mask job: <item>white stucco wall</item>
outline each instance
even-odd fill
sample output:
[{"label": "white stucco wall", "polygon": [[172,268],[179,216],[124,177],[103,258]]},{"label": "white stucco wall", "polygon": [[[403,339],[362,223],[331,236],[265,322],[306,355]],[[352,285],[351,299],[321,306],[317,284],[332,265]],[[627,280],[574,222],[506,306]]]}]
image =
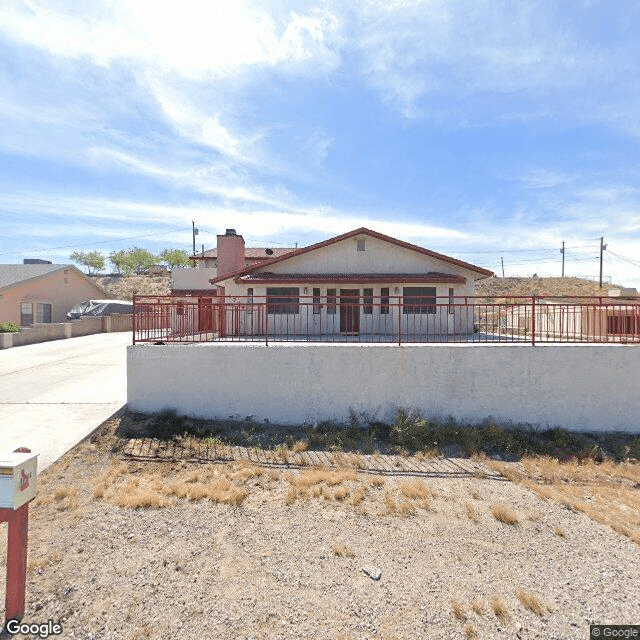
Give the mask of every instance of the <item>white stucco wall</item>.
[{"label": "white stucco wall", "polygon": [[450,416],[475,422],[490,416],[499,421],[509,421],[592,430],[623,430],[640,432],[640,346],[618,345],[592,345],[456,344],[416,345],[362,344],[343,345],[321,344],[256,344],[210,343],[186,345],[135,345],[128,348],[128,403],[130,410],[150,412],[172,407],[181,413],[203,417],[253,416],[287,425],[329,418],[344,420],[350,409],[376,414],[379,419],[390,419],[396,408],[417,409],[428,415]]}]

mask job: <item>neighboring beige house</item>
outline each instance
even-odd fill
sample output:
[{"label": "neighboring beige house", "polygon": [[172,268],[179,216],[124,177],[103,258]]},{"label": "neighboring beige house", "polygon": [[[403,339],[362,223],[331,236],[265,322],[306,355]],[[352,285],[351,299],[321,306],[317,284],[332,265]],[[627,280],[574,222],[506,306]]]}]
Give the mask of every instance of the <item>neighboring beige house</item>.
[{"label": "neighboring beige house", "polygon": [[21,326],[28,326],[39,323],[59,323],[67,321],[66,314],[76,304],[91,299],[109,299],[113,297],[73,265],[49,264],[0,264],[0,322],[11,322]]},{"label": "neighboring beige house", "polygon": [[255,260],[248,266],[244,239],[232,229],[218,236],[216,255],[216,275],[205,280],[207,270],[183,270],[185,279],[200,275],[189,287],[173,282],[173,296],[186,296],[185,301],[200,304],[199,313],[184,314],[185,332],[214,331],[222,335],[239,335],[282,334],[315,335],[336,334],[359,335],[376,334],[397,335],[398,331],[434,335],[473,332],[473,310],[464,305],[464,296],[474,296],[474,281],[493,275],[491,271],[366,228],[360,228],[307,247],[287,251],[268,259]]}]

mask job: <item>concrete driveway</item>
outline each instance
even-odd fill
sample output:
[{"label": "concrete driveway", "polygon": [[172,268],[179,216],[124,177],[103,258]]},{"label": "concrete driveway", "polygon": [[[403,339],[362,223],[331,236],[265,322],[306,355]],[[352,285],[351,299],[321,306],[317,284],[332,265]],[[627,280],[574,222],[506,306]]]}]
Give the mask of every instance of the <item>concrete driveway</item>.
[{"label": "concrete driveway", "polygon": [[38,465],[40,471],[47,467],[126,403],[126,346],[131,344],[131,332],[100,334],[17,347],[0,351],[0,452],[12,451],[19,446],[25,446],[40,454]]}]

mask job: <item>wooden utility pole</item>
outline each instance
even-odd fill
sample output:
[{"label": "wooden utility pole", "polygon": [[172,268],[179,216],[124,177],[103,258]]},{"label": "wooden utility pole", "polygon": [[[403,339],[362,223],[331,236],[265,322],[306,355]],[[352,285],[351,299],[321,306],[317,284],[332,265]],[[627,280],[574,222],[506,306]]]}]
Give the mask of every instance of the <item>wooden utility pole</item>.
[{"label": "wooden utility pole", "polygon": [[199,231],[195,226],[195,221],[192,220],[192,227],[193,251],[192,255],[195,256],[196,252],[195,243],[195,236],[198,235]]},{"label": "wooden utility pole", "polygon": [[565,272],[565,243],[563,240],[562,244],[562,248],[560,251],[562,255],[562,273],[561,277],[564,278]]},{"label": "wooden utility pole", "polygon": [[603,274],[603,253],[605,249],[606,251],[607,246],[603,241],[603,237],[601,237],[600,240],[600,258],[599,281],[599,287],[602,288]]},{"label": "wooden utility pole", "polygon": [[504,261],[502,256],[501,258],[502,271],[502,275],[503,279],[505,277],[504,270]]}]

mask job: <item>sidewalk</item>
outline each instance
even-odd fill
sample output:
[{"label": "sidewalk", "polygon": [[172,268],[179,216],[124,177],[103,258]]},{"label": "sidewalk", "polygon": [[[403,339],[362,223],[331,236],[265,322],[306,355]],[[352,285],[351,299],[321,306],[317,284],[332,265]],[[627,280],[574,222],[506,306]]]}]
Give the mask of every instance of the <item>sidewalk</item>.
[{"label": "sidewalk", "polygon": [[38,469],[42,470],[51,464],[108,418],[126,404],[126,346],[131,343],[131,333],[106,333],[18,347],[0,352],[0,453],[24,446],[39,454]]}]

